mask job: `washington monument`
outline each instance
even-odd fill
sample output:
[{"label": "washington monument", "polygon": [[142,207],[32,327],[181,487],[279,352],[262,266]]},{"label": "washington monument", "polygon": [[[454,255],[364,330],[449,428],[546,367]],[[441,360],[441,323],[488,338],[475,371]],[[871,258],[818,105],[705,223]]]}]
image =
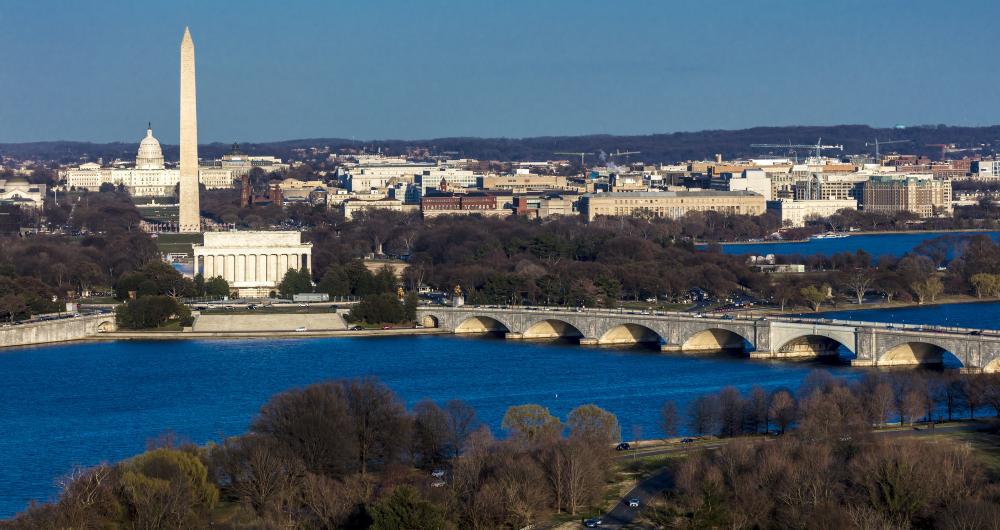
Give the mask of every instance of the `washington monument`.
[{"label": "washington monument", "polygon": [[180,189],[179,232],[200,232],[199,175],[196,103],[195,54],[192,37],[189,30],[186,26],[180,49],[180,148],[179,183]]}]

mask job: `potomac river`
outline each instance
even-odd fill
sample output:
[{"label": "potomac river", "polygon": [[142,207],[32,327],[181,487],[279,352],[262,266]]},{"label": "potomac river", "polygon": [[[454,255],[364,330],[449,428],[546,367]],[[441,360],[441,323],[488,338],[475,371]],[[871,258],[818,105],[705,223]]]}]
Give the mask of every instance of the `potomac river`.
[{"label": "potomac river", "polygon": [[811,239],[807,241],[744,243],[726,243],[721,245],[724,253],[739,255],[745,254],[764,255],[770,254],[781,255],[800,254],[806,256],[817,254],[831,255],[836,253],[863,250],[875,257],[882,255],[901,256],[926,240],[944,237],[959,239],[976,235],[988,235],[995,239],[1000,239],[1000,232],[992,231],[967,232],[963,231],[953,232],[915,232],[848,235],[842,238]]},{"label": "potomac river", "polygon": [[[577,405],[594,402],[618,415],[625,438],[659,436],[656,417],[664,400],[674,400],[683,412],[695,397],[732,385],[745,392],[756,384],[768,389],[783,387],[796,388],[813,368],[828,369],[837,377],[858,378],[865,370],[806,361],[754,361],[724,356],[685,356],[638,349],[604,348],[438,335],[409,337],[98,342],[0,350],[0,456],[0,519],[24,509],[31,500],[48,501],[57,493],[56,480],[73,468],[123,459],[143,451],[147,440],[171,430],[181,439],[201,444],[244,432],[261,405],[277,392],[327,379],[378,376],[410,406],[422,399],[463,399],[476,408],[481,420],[497,432],[505,409],[513,404],[540,403],[562,418]],[[894,309],[825,313],[825,317],[990,328],[1000,328],[1000,302]],[[728,253],[829,253],[864,248],[874,256],[889,252],[899,255],[933,234],[895,234],[820,240],[821,250],[808,243],[726,246]]]},{"label": "potomac river", "polygon": [[[276,392],[322,380],[373,375],[379,377],[410,405],[420,400],[464,399],[477,409],[480,419],[496,431],[507,406],[539,402],[561,417],[578,404],[595,403],[618,415],[625,438],[658,436],[657,415],[663,400],[675,400],[682,412],[695,397],[733,385],[745,392],[757,383],[767,389],[782,387],[796,388],[810,371],[819,367],[845,378],[861,377],[865,370],[813,362],[755,361],[725,356],[687,356],[636,349],[584,347],[569,344],[512,342],[495,339],[446,336],[415,336],[411,337],[248,340],[134,341],[84,343],[8,350],[0,353],[0,452],[5,458],[0,470],[0,517],[11,516],[33,500],[49,500],[56,492],[55,480],[76,465],[87,466],[128,457],[144,450],[146,441],[170,429],[183,439],[204,443],[244,432],[260,406]],[[837,317],[996,327],[1000,320],[1000,303],[977,304],[837,313]]]}]

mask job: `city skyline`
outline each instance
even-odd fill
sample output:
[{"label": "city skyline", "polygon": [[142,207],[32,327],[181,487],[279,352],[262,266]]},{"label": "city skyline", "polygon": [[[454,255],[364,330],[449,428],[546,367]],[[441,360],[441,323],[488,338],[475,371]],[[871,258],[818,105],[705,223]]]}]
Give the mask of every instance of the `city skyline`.
[{"label": "city skyline", "polygon": [[[639,134],[776,125],[863,123],[882,127],[903,124],[985,125],[1000,122],[1000,113],[987,89],[999,76],[983,67],[995,46],[986,35],[969,29],[971,17],[990,19],[997,6],[969,1],[963,10],[946,11],[928,2],[842,3],[834,7],[771,2],[749,6],[728,2],[658,6],[627,3],[610,7],[596,3],[486,6],[427,4],[331,5],[302,1],[279,13],[259,1],[243,4],[238,12],[226,5],[135,8],[127,4],[51,5],[46,2],[10,7],[0,17],[8,31],[0,39],[10,61],[0,74],[0,88],[12,104],[0,106],[0,142],[56,140],[133,141],[139,126],[151,120],[169,145],[176,139],[176,38],[187,24],[198,35],[203,142],[268,141],[302,138],[412,139],[463,136],[492,137],[598,134]],[[921,30],[949,38],[920,38]]]}]

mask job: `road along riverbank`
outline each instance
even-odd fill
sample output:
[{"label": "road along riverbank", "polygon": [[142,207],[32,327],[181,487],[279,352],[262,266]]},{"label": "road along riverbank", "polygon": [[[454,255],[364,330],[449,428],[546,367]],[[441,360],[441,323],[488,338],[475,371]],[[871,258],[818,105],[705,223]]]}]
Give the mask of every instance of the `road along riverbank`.
[{"label": "road along riverbank", "polygon": [[287,338],[311,338],[399,336],[434,335],[449,334],[446,330],[431,328],[394,328],[386,329],[345,330],[283,331],[210,331],[206,332],[190,331],[121,331],[105,333],[89,337],[90,340],[114,341],[121,340],[184,340],[207,339],[238,339],[257,338],[264,339]]}]

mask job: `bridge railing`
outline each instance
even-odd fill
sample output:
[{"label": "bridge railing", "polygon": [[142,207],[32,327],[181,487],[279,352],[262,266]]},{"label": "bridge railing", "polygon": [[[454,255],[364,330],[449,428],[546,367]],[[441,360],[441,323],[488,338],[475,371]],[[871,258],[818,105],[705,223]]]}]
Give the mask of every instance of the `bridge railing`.
[{"label": "bridge railing", "polygon": [[883,322],[820,318],[775,316],[767,316],[751,317],[712,312],[696,313],[673,311],[638,310],[621,308],[615,309],[575,307],[491,305],[467,305],[458,307],[425,305],[420,308],[435,308],[453,311],[473,312],[485,309],[515,312],[523,311],[567,314],[583,314],[607,316],[633,315],[638,316],[666,316],[690,319],[701,319],[705,318],[747,322],[755,322],[763,320],[778,322],[808,324],[823,324],[828,325],[925,332],[938,332],[954,334],[1000,336],[1000,330],[996,330],[950,326]]}]

